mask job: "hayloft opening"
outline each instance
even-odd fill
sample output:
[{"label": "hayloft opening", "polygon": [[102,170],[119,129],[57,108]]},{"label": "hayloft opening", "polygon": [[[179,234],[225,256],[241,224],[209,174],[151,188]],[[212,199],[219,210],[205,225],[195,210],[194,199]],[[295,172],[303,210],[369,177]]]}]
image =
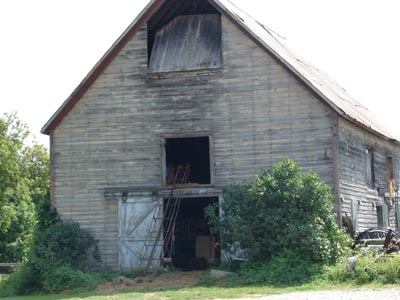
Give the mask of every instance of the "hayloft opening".
[{"label": "hayloft opening", "polygon": [[165,3],[152,17],[148,22],[148,67],[149,73],[173,72],[194,70],[219,68],[222,66],[221,33],[221,14],[207,0],[172,0]]},{"label": "hayloft opening", "polygon": [[[168,257],[172,258],[172,263],[175,268],[186,270],[201,269],[205,269],[208,265],[213,265],[220,260],[220,251],[219,236],[211,235],[209,227],[205,218],[204,209],[210,205],[218,202],[218,197],[207,197],[205,198],[185,198],[181,199],[178,213],[175,225],[174,238],[168,249],[165,249]],[[167,199],[164,199],[164,206],[167,202]]]},{"label": "hayloft opening", "polygon": [[164,185],[168,185],[181,184],[181,182],[175,182],[181,169],[187,167],[188,171],[187,180],[182,183],[207,184],[211,184],[210,149],[210,141],[209,137],[186,137],[184,138],[169,138],[165,139],[165,169]]}]

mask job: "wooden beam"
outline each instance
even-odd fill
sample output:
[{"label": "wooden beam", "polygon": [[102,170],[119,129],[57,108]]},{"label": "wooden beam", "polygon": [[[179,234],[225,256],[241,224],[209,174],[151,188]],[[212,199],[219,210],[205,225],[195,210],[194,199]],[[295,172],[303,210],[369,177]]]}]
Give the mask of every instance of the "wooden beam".
[{"label": "wooden beam", "polygon": [[54,130],[51,130],[49,134],[50,134],[50,207],[51,209],[55,209],[55,194],[54,196],[55,188],[55,160],[54,137]]},{"label": "wooden beam", "polygon": [[339,135],[338,114],[332,110],[331,112],[332,116],[331,121],[332,119],[332,154],[333,176],[333,185],[335,201],[336,219],[338,225],[342,228],[342,216],[341,218],[342,210],[342,206],[340,196],[340,187],[339,155]]}]

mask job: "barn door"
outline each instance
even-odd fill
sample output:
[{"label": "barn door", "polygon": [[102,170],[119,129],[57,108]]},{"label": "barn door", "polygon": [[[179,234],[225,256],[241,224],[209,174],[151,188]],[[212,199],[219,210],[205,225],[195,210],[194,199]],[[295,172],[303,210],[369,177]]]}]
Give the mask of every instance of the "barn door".
[{"label": "barn door", "polygon": [[161,219],[157,218],[162,214],[162,206],[160,206],[157,199],[154,199],[151,193],[137,195],[129,194],[126,201],[119,200],[119,269],[136,269],[143,268],[143,264],[146,265],[149,259],[150,247],[154,247],[154,257],[159,257],[162,249],[162,238],[155,247],[154,234],[151,232],[161,230]]}]

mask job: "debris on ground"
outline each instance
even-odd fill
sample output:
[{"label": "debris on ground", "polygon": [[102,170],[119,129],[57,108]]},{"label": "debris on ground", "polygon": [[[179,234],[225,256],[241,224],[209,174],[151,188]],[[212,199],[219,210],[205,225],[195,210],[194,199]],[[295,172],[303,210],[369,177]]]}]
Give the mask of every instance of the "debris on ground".
[{"label": "debris on ground", "polygon": [[237,275],[236,273],[230,272],[219,270],[211,270],[210,275],[211,278],[218,279],[222,279],[233,276]]},{"label": "debris on ground", "polygon": [[371,262],[368,266],[364,267],[363,271],[367,271],[371,266],[373,264],[377,263],[377,262],[380,258],[400,252],[400,239],[397,238],[397,234],[391,229],[389,229],[386,235],[383,246],[382,251],[379,256],[376,257],[373,262]]},{"label": "debris on ground", "polygon": [[201,271],[189,271],[185,272],[179,271],[172,271],[170,272],[162,273],[156,276],[151,275],[143,277],[129,278],[124,277],[120,276],[110,281],[104,283],[98,286],[96,290],[105,293],[110,294],[119,293],[121,290],[126,291],[132,291],[149,289],[160,290],[164,289],[177,288],[190,287],[194,286],[198,283],[200,276],[204,273]]}]

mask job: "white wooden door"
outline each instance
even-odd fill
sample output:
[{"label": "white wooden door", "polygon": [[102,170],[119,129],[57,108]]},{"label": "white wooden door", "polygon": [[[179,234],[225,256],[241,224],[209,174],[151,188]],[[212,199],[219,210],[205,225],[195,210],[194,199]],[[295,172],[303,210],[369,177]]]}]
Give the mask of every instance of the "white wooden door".
[{"label": "white wooden door", "polygon": [[[162,207],[158,203],[157,199],[153,199],[151,193],[147,194],[143,194],[129,196],[126,202],[119,200],[119,269],[137,269],[142,268],[147,264],[152,246],[145,248],[145,245],[155,245],[155,236],[154,231],[160,230],[162,221],[158,218],[162,213]],[[154,250],[154,258],[160,257],[162,249],[162,235]],[[156,267],[157,260],[149,262]],[[150,231],[154,234],[149,234]]]}]

